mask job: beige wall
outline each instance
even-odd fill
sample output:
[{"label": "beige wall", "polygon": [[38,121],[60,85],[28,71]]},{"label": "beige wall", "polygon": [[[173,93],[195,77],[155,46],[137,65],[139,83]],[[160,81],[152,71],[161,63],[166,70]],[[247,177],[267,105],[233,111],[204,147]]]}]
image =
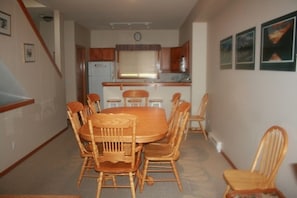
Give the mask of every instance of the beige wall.
[{"label": "beige wall", "polygon": [[[24,107],[2,113],[0,113],[0,154],[1,158],[0,163],[0,171],[4,170],[23,157],[52,137],[62,130],[67,126],[65,107],[65,95],[64,78],[59,75],[41,45],[19,6],[16,0],[1,0],[0,5],[1,11],[11,14],[11,36],[0,35],[0,60],[22,88],[27,96],[35,99],[35,103]],[[24,43],[31,43],[35,45],[36,53],[36,58],[34,63],[24,63],[23,50]]]},{"label": "beige wall", "polygon": [[66,95],[66,101],[68,102],[77,100],[77,90],[76,69],[76,46],[78,46],[86,48],[86,57],[88,60],[88,52],[90,45],[90,31],[87,29],[77,24],[73,21],[68,20],[64,22],[64,27],[65,49],[65,73]]},{"label": "beige wall", "polygon": [[[263,71],[259,70],[261,34],[261,24],[273,19],[297,10],[297,4],[296,0],[252,0],[248,1],[244,0],[237,0],[230,3],[214,17],[208,21],[207,72],[207,90],[209,93],[210,99],[208,111],[208,130],[214,133],[223,144],[223,150],[238,168],[249,168],[259,142],[266,129],[275,124],[280,125],[288,131],[289,139],[289,146],[286,158],[280,169],[277,179],[277,185],[284,194],[289,198],[296,197],[297,193],[296,183],[297,184],[296,174],[292,166],[297,163],[296,153],[297,147],[297,118],[296,114],[297,104],[297,72]],[[219,46],[220,40],[250,28],[256,26],[256,43],[255,70],[220,70],[220,59]]]},{"label": "beige wall", "polygon": [[76,63],[75,44],[75,22],[73,21],[65,21],[64,24],[64,28],[65,48],[65,84],[66,90],[65,88],[66,94],[66,101],[68,102],[77,100],[76,70],[76,66],[75,68]]},{"label": "beige wall", "polygon": [[137,31],[142,33],[142,37],[141,41],[134,41],[133,35],[136,31],[124,30],[110,30],[102,31],[98,30],[94,30],[92,31],[91,32],[91,47],[95,48],[98,47],[115,47],[116,44],[161,44],[162,47],[174,47],[179,45],[179,31],[177,30],[137,30]]},{"label": "beige wall", "polygon": [[[225,5],[223,9],[216,10],[211,13],[205,13],[201,10],[194,9],[192,15],[180,30],[160,30],[156,31],[148,30],[141,31],[142,35],[142,41],[136,43],[133,39],[133,31],[90,31],[90,47],[113,47],[117,44],[151,44],[159,43],[164,47],[170,47],[178,45],[188,38],[192,39],[193,54],[192,58],[194,70],[192,78],[199,79],[194,81],[192,89],[201,89],[201,93],[195,92],[192,97],[199,98],[205,85],[210,97],[207,119],[207,128],[217,136],[223,143],[223,150],[239,168],[248,168],[255,152],[257,145],[265,130],[273,124],[278,124],[287,129],[289,136],[289,148],[288,153],[277,178],[277,185],[288,198],[293,197],[297,194],[295,173],[292,168],[297,162],[296,157],[297,143],[297,122],[296,118],[297,100],[296,86],[297,82],[296,72],[259,71],[260,28],[262,23],[293,11],[297,10],[296,0],[249,0],[251,1],[241,0],[234,1],[224,0]],[[23,87],[28,96],[35,99],[35,104],[0,114],[0,170],[2,171],[61,130],[66,126],[64,79],[59,76],[52,65],[15,1],[3,0],[0,3],[1,10],[13,15],[12,26],[12,37],[0,35],[0,59]],[[241,70],[219,70],[219,40],[254,26],[256,27],[256,69],[251,71]],[[65,57],[66,71],[72,71],[73,63],[75,42],[86,45],[86,39],[80,42],[76,41],[76,31],[75,22],[66,22],[65,35],[70,35],[69,41],[65,41],[65,51],[69,50],[70,55]],[[34,43],[37,50],[36,63],[23,63],[23,46],[24,42]],[[216,1],[199,0],[205,8],[210,6]],[[71,100],[75,96],[73,86],[67,100]],[[74,82],[73,76],[67,83],[67,92],[69,84]],[[82,29],[82,35],[86,35],[86,31]],[[207,78],[203,77],[204,72]]]}]

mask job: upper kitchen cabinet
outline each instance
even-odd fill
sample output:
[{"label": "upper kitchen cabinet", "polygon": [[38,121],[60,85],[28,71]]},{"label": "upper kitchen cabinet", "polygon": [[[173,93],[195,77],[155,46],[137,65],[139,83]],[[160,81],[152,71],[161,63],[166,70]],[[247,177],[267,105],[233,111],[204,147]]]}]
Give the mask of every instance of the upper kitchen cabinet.
[{"label": "upper kitchen cabinet", "polygon": [[186,71],[189,71],[190,65],[190,50],[189,41],[188,41],[184,43],[181,48],[182,48],[181,51],[181,56],[184,56],[185,57],[186,65]]},{"label": "upper kitchen cabinet", "polygon": [[171,69],[170,68],[171,63],[170,62],[170,58],[171,48],[165,47],[167,48],[162,48],[161,51],[161,57],[160,61],[161,71],[164,72],[170,72]]},{"label": "upper kitchen cabinet", "polygon": [[190,54],[189,41],[188,41],[181,46],[168,48],[169,47],[163,48],[161,50],[161,58],[160,63],[161,71],[164,72],[172,72],[176,73],[178,72],[182,72],[180,68],[181,58],[184,57],[185,57],[186,67],[186,72],[189,71],[190,65]]},{"label": "upper kitchen cabinet", "polygon": [[115,49],[113,48],[90,48],[89,54],[90,58],[90,61],[115,61]]},{"label": "upper kitchen cabinet", "polygon": [[170,68],[171,72],[180,72],[180,63],[182,51],[182,48],[180,47],[173,47],[172,49],[171,47],[170,54]]}]

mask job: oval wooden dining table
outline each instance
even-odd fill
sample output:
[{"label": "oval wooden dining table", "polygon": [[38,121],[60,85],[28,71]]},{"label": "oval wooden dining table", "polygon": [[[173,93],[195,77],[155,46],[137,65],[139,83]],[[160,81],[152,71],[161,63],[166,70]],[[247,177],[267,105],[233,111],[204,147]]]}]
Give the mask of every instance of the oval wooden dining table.
[{"label": "oval wooden dining table", "polygon": [[[136,143],[147,143],[156,141],[162,139],[166,134],[168,127],[165,110],[163,108],[155,107],[115,107],[113,108],[107,108],[102,110],[101,113],[125,113],[135,115],[137,116],[136,127]],[[91,141],[90,132],[87,123],[80,128],[79,132],[81,137],[87,141]],[[96,116],[96,114],[92,114],[88,119],[94,119]],[[96,140],[96,129],[94,129],[95,142]]]}]

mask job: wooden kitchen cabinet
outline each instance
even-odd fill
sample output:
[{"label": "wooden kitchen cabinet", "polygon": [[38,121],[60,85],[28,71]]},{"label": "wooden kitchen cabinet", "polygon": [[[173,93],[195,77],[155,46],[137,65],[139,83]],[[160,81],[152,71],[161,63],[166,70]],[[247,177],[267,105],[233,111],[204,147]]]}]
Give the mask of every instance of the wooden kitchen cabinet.
[{"label": "wooden kitchen cabinet", "polygon": [[115,61],[115,49],[113,48],[90,48],[89,52],[90,60],[91,61]]},{"label": "wooden kitchen cabinet", "polygon": [[180,47],[173,47],[172,49],[171,47],[170,54],[170,70],[173,72],[180,72],[180,61],[182,52],[182,48]]},{"label": "wooden kitchen cabinet", "polygon": [[167,47],[166,48],[162,48],[161,50],[161,54],[160,67],[162,68],[160,68],[162,72],[170,72],[170,56],[171,48]]},{"label": "wooden kitchen cabinet", "polygon": [[186,70],[189,71],[190,65],[190,50],[189,41],[188,41],[184,43],[181,48],[182,48],[181,52],[181,56],[184,56],[186,61]]},{"label": "wooden kitchen cabinet", "polygon": [[190,69],[190,51],[189,40],[182,45],[183,46],[175,47],[166,47],[161,49],[161,56],[160,63],[161,71],[164,72],[181,72],[180,69],[180,65],[181,57],[184,56],[186,61],[186,71],[189,71]]}]

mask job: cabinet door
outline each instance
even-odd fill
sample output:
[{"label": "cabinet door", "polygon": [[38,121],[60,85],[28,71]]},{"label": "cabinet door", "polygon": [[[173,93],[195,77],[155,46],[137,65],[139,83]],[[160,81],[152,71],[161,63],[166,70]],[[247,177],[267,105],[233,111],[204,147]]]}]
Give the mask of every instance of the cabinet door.
[{"label": "cabinet door", "polygon": [[168,48],[162,48],[161,51],[160,70],[161,68],[162,72],[169,72],[170,70],[170,50],[172,49]]},{"label": "cabinet door", "polygon": [[189,45],[189,41],[188,41],[182,45],[182,49],[181,56],[184,56],[186,61],[186,70],[188,71],[190,68],[190,52],[189,54],[190,50]]},{"label": "cabinet door", "polygon": [[115,49],[113,48],[90,48],[89,54],[90,56],[90,61],[114,61],[115,59]]},{"label": "cabinet door", "polygon": [[180,70],[180,61],[182,49],[181,47],[173,47],[172,49],[171,47],[170,54],[170,63],[171,71],[174,72],[179,72]]}]

